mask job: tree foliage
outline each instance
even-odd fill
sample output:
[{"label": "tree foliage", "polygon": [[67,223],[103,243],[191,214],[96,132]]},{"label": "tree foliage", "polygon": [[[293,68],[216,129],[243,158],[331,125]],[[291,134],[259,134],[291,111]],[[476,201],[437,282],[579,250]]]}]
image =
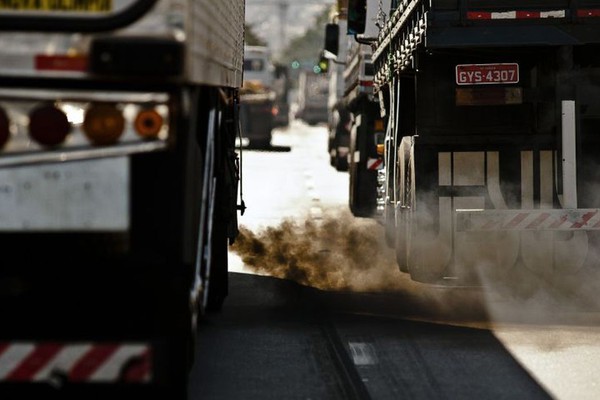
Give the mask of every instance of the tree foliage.
[{"label": "tree foliage", "polygon": [[310,63],[317,62],[319,58],[319,54],[323,48],[324,44],[324,36],[325,26],[328,20],[329,8],[325,8],[323,12],[316,17],[313,26],[306,31],[304,35],[293,39],[282,53],[280,62],[286,65],[290,65],[292,61],[296,60],[301,63]]},{"label": "tree foliage", "polygon": [[254,28],[252,25],[246,24],[245,25],[245,43],[246,45],[255,46],[265,46],[268,44],[263,40],[254,32]]}]

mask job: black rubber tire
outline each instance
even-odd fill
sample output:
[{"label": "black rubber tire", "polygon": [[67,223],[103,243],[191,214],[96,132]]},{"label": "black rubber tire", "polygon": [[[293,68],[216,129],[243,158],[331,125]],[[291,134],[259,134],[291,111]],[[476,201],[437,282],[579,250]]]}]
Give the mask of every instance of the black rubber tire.
[{"label": "black rubber tire", "polygon": [[395,244],[395,254],[396,262],[400,271],[405,273],[409,272],[408,263],[407,233],[406,221],[397,218],[396,221]]},{"label": "black rubber tire", "polygon": [[340,172],[346,172],[350,169],[349,168],[347,157],[340,157],[336,151],[335,162],[335,169]]},{"label": "black rubber tire", "polygon": [[205,307],[205,312],[217,312],[221,310],[224,302],[228,294],[228,244],[224,224],[217,224],[213,228],[213,237],[211,253],[212,253],[211,268],[209,280],[207,299]]}]

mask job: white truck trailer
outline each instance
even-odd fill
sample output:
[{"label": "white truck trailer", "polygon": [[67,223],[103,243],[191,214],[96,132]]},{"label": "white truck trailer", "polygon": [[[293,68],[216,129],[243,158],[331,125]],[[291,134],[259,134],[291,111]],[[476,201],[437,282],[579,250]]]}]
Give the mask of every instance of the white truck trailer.
[{"label": "white truck trailer", "polygon": [[0,1],[0,237],[4,259],[0,273],[0,397],[43,398],[58,393],[60,398],[107,398],[114,388],[159,398],[186,399],[188,369],[193,363],[196,322],[202,313],[220,308],[227,294],[227,245],[237,236],[238,168],[235,140],[238,133],[238,91],[242,84],[244,0],[82,0],[74,1]]}]

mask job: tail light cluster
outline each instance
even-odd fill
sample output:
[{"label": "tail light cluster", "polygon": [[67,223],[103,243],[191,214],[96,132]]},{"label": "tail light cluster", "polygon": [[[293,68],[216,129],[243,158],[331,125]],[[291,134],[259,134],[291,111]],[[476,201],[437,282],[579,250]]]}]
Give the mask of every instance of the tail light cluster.
[{"label": "tail light cluster", "polygon": [[166,141],[169,133],[169,110],[166,95],[130,95],[118,98],[87,99],[83,96],[62,101],[57,92],[52,96],[38,99],[24,98],[0,98],[0,150],[6,154],[18,154],[24,152],[51,150],[67,151],[71,149],[94,148],[109,146],[143,144],[149,141]]}]

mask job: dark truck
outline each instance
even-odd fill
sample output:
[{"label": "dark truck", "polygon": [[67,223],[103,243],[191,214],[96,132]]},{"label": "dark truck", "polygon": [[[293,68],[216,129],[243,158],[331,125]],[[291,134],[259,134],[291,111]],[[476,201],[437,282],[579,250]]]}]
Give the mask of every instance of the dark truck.
[{"label": "dark truck", "polygon": [[243,84],[240,94],[240,111],[241,129],[243,137],[249,140],[249,145],[258,148],[270,147],[272,136],[272,131],[276,124],[274,119],[278,113],[277,105],[278,97],[275,87],[276,70],[271,58],[270,52],[266,46],[246,46],[244,57],[244,77]]},{"label": "dark truck", "polygon": [[[600,225],[600,198],[596,191],[599,183],[600,109],[600,1],[532,0],[479,1],[475,0],[392,1],[390,8],[379,9],[379,35],[373,42],[374,88],[386,120],[385,162],[379,195],[388,241],[395,249],[399,267],[416,280],[427,282],[475,281],[524,274],[562,278],[568,274],[587,273],[597,267],[596,250]],[[358,16],[347,23],[359,30],[364,26],[365,1],[351,0],[349,15]]]},{"label": "dark truck", "polygon": [[[383,155],[380,151],[384,136],[384,120],[379,114],[380,109],[378,98],[374,93],[373,78],[372,48],[370,44],[377,38],[378,29],[376,25],[379,3],[375,2],[363,4],[364,8],[360,10],[364,16],[365,25],[358,31],[355,26],[347,25],[350,13],[356,21],[357,9],[348,9],[348,0],[343,0],[332,6],[335,10],[332,21],[326,25],[324,53],[335,66],[329,70],[334,71],[340,68],[341,81],[337,82],[339,98],[329,110],[335,123],[331,128],[330,150],[333,163],[339,171],[345,169],[349,171],[349,208],[355,217],[376,217],[378,213],[378,178],[383,167]],[[382,0],[381,5],[389,7],[389,0]]]},{"label": "dark truck", "polygon": [[327,107],[329,82],[324,74],[317,73],[313,71],[301,71],[298,80],[298,108],[296,117],[303,120],[310,125],[315,125],[319,123],[328,121],[328,111]]}]

